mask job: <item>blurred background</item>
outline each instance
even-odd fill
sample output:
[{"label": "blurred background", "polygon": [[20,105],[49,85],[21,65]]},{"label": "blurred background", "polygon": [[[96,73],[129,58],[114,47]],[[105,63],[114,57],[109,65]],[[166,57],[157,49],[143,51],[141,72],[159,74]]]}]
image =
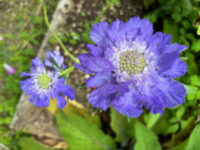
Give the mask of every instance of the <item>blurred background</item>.
[{"label": "blurred background", "polygon": [[[0,0],[0,150],[50,150],[54,149],[85,150],[194,150],[200,150],[200,127],[199,123],[200,117],[200,106],[199,102],[200,98],[200,0],[91,0],[46,0],[43,2],[40,0]],[[135,119],[127,118],[111,108],[104,112],[100,110],[92,108],[87,101],[87,95],[91,90],[84,87],[84,80],[89,77],[77,70],[72,73],[69,80],[69,84],[76,88],[76,101],[72,102],[68,102],[67,107],[62,110],[56,108],[53,100],[49,108],[37,108],[27,101],[27,96],[23,94],[20,88],[19,81],[24,79],[20,78],[20,72],[28,72],[31,64],[31,60],[36,56],[43,57],[46,51],[58,49],[63,55],[66,55],[56,39],[49,30],[45,19],[43,5],[45,3],[47,10],[47,15],[50,25],[54,32],[64,44],[67,49],[76,56],[79,54],[87,52],[86,44],[91,43],[89,36],[89,32],[93,24],[99,21],[104,21],[111,22],[117,19],[128,21],[130,17],[137,16],[149,19],[154,26],[154,30],[170,34],[174,37],[172,42],[174,42],[186,45],[189,48],[181,54],[181,58],[188,64],[188,71],[186,76],[176,79],[185,84],[187,91],[187,96],[183,105],[174,108],[170,110],[166,108],[163,116],[151,114],[147,109],[139,118]],[[66,56],[65,57],[65,63],[69,66],[74,63]]]}]

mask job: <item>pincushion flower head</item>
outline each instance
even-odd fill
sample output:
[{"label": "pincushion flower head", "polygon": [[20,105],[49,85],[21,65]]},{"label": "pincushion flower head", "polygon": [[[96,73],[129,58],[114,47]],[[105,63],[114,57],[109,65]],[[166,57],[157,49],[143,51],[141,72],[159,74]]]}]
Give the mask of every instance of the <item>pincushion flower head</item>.
[{"label": "pincushion flower head", "polygon": [[64,60],[63,56],[62,55],[61,57],[59,52],[55,50],[54,52],[47,52],[47,58],[49,58],[45,60],[45,64],[38,58],[37,57],[32,60],[32,64],[31,66],[30,73],[25,73],[25,72],[20,75],[23,77],[29,77],[25,80],[20,82],[22,90],[24,90],[27,95],[30,96],[29,101],[35,105],[35,106],[42,107],[48,107],[50,99],[52,99],[56,98],[57,100],[57,104],[59,108],[64,108],[66,104],[65,96],[72,100],[75,98],[75,92],[73,88],[68,85],[65,84],[65,78],[61,77],[60,76],[60,72],[58,68],[65,68],[64,64],[63,66]]},{"label": "pincushion flower head", "polygon": [[153,33],[153,28],[151,23],[146,19],[141,19],[138,17],[132,17],[127,23],[117,20],[110,25],[106,22],[100,22],[94,25],[90,32],[90,36],[95,45],[91,44],[88,44],[89,53],[79,55],[81,65],[75,64],[76,67],[82,71],[92,75],[92,77],[86,80],[87,87],[91,88],[96,87],[96,89],[91,92],[88,98],[90,103],[95,107],[102,108],[104,111],[112,105],[119,112],[129,117],[138,117],[143,111],[143,107],[145,107],[153,113],[160,113],[162,115],[165,107],[170,108],[182,104],[186,95],[185,87],[180,83],[173,79],[184,75],[187,70],[187,65],[179,57],[180,52],[186,49],[186,47],[177,43],[171,44],[172,36],[159,32]]}]

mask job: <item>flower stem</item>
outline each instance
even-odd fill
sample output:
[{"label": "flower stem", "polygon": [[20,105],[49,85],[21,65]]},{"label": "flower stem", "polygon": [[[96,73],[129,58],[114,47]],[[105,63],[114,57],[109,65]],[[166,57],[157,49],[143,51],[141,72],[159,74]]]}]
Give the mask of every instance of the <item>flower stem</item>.
[{"label": "flower stem", "polygon": [[77,58],[66,49],[63,43],[60,39],[52,29],[49,23],[47,13],[46,6],[44,1],[41,2],[43,2],[43,6],[44,16],[45,22],[49,30],[52,34],[56,40],[57,40],[61,47],[70,58],[75,62],[79,64],[80,64],[79,59]]},{"label": "flower stem", "polygon": [[60,73],[60,76],[62,76],[66,74],[67,75],[68,75],[76,68],[74,66],[70,66],[70,67]]},{"label": "flower stem", "polygon": [[99,21],[103,15],[111,5],[111,3],[107,4],[105,7],[104,6],[102,10],[96,18],[92,24],[93,24]]}]

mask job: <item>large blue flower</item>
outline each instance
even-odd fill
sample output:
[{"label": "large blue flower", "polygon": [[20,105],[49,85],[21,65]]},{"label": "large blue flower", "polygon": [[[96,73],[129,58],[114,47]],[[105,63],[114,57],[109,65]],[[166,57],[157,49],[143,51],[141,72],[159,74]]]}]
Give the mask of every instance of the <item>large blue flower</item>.
[{"label": "large blue flower", "polygon": [[[42,107],[48,107],[49,105],[50,98],[52,99],[56,98],[57,100],[57,104],[59,108],[64,108],[66,104],[66,101],[64,97],[65,96],[72,100],[75,98],[75,92],[73,88],[68,85],[65,84],[65,78],[59,76],[60,71],[59,71],[57,67],[52,64],[56,63],[58,67],[63,67],[63,61],[57,61],[57,59],[54,59],[54,63],[53,60],[49,61],[45,61],[48,67],[48,71],[46,66],[41,62],[39,58],[35,57],[32,61],[32,65],[30,71],[30,73],[25,73],[25,72],[20,75],[23,77],[29,77],[25,80],[20,82],[22,90],[29,96],[30,96],[29,101],[35,105],[35,106]],[[55,50],[53,53],[49,52],[48,51],[47,56],[50,55],[48,58],[51,58],[51,55],[58,54],[54,58],[58,58],[59,54]],[[62,58],[62,56],[59,57]]]},{"label": "large blue flower", "polygon": [[79,58],[82,65],[76,64],[74,65],[82,71],[93,75],[92,77],[86,80],[86,86],[90,88],[94,87],[98,88],[90,93],[89,98],[89,102],[95,107],[101,108],[105,110],[112,105],[116,110],[125,115],[133,117],[138,117],[143,111],[143,105],[153,113],[159,113],[163,115],[164,107],[171,108],[184,102],[184,97],[186,96],[186,92],[182,84],[173,79],[184,75],[187,70],[187,66],[179,57],[180,52],[181,52],[187,48],[183,45],[177,44],[171,44],[172,36],[159,32],[153,33],[153,29],[152,25],[148,20],[137,17],[132,17],[127,23],[117,20],[110,25],[106,22],[101,22],[94,25],[90,33],[90,36],[95,45],[88,43],[89,53],[80,55]]}]

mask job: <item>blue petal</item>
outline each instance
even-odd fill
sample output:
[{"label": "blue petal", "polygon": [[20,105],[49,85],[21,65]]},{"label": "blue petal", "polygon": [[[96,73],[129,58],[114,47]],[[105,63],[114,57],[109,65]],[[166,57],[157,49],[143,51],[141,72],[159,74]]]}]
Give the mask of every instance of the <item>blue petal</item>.
[{"label": "blue petal", "polygon": [[90,78],[85,81],[87,86],[88,87],[90,88],[95,87],[99,87],[104,84],[112,81],[112,77],[111,72],[102,72],[98,73],[94,76]]},{"label": "blue petal", "polygon": [[169,53],[173,52],[177,52],[181,53],[183,51],[187,49],[188,48],[184,45],[179,44],[175,43],[174,43],[166,47],[165,48],[165,52],[171,52]]},{"label": "blue petal", "polygon": [[183,85],[180,83],[176,81],[171,81],[169,85],[168,98],[169,98],[168,101],[169,99],[167,106],[165,107],[171,108],[177,105],[182,105],[180,104],[184,103],[185,98],[186,94],[186,91]]},{"label": "blue petal", "polygon": [[156,32],[156,33],[152,35],[149,39],[148,41],[147,39],[149,50],[150,48],[150,51],[158,55],[158,56],[162,54],[164,51],[165,53],[165,47],[170,45],[170,44],[172,40],[172,36],[167,34],[165,34],[161,32]]},{"label": "blue petal", "polygon": [[[119,42],[124,40],[125,39],[125,35],[124,32],[125,34],[124,27],[124,22],[117,19],[117,20],[113,22],[110,28],[108,28],[106,34],[110,41],[113,42]],[[108,40],[105,42],[109,42]],[[110,44],[108,45],[113,45],[111,44]]]},{"label": "blue petal", "polygon": [[115,97],[117,91],[119,91],[120,87],[114,84],[106,84],[101,87],[95,90],[90,94],[88,98],[90,103],[95,107],[99,108],[103,108],[101,109],[106,110],[109,106],[110,108],[110,106],[112,102]]},{"label": "blue petal", "polygon": [[162,76],[165,76],[169,78],[175,78],[183,76],[187,71],[187,66],[185,62],[178,58],[171,67],[171,68],[168,69],[161,73]]},{"label": "blue petal", "polygon": [[178,52],[173,52],[169,53],[165,53],[162,55],[161,56],[158,60],[158,65],[159,71],[158,69],[159,74],[160,74],[172,68],[177,59],[179,59]]},{"label": "blue petal", "polygon": [[75,90],[71,87],[68,85],[64,84],[65,79],[64,78],[60,78],[56,86],[56,90],[58,94],[61,94],[68,97],[68,98],[72,100],[75,99]]},{"label": "blue petal", "polygon": [[140,33],[145,36],[151,35],[153,32],[153,27],[149,20],[145,19],[140,19],[140,17],[132,17],[134,18],[130,18],[130,20],[126,23],[127,25],[125,26],[128,26],[132,28],[133,29],[140,29]]},{"label": "blue petal", "polygon": [[90,54],[93,56],[103,56],[103,49],[96,46],[92,44],[87,44],[87,48],[90,50]]},{"label": "blue petal", "polygon": [[38,107],[48,107],[49,105],[49,98],[45,96],[39,96],[38,96],[36,101],[35,99],[34,105]]},{"label": "blue petal", "polygon": [[143,111],[142,106],[139,101],[141,97],[138,96],[140,95],[137,95],[136,91],[128,90],[130,91],[124,90],[122,91],[125,92],[120,94],[122,95],[118,95],[117,99],[112,103],[114,108],[121,113],[129,117],[133,117],[134,118],[139,116]]},{"label": "blue petal", "polygon": [[29,100],[32,104],[35,100],[36,100],[37,96],[34,95],[30,97]]},{"label": "blue petal", "polygon": [[57,50],[52,51],[54,52],[47,52],[46,55],[49,61],[47,61],[46,59],[45,64],[50,67],[53,66],[56,68],[57,68],[57,66],[53,64],[55,64],[55,62],[58,66],[58,67],[62,68],[64,64],[64,57],[59,54],[61,53]]},{"label": "blue petal", "polygon": [[105,71],[110,71],[114,70],[114,68],[111,62],[110,62],[104,58],[102,57],[94,57],[90,55],[86,54],[81,54],[83,55],[79,55],[79,58],[82,65],[90,71],[95,73]]},{"label": "blue petal", "polygon": [[57,106],[62,109],[65,108],[66,104],[66,101],[63,96],[56,95],[58,96],[56,96],[57,100]]},{"label": "blue petal", "polygon": [[98,23],[93,25],[93,27],[90,32],[90,37],[94,43],[98,44],[96,45],[100,45],[104,44],[104,43],[106,36],[106,31],[109,26],[110,25],[106,22],[100,22]]},{"label": "blue petal", "polygon": [[156,88],[154,88],[158,90],[155,91],[155,90],[150,91],[152,92],[151,95],[149,95],[143,98],[144,106],[154,114],[159,113],[162,115],[164,111],[164,107],[166,104],[166,99],[165,95],[162,95],[162,93]]},{"label": "blue petal", "polygon": [[34,91],[32,81],[31,79],[27,79],[23,81],[19,81],[20,85],[21,85],[21,89],[28,95],[32,95],[30,94],[34,93],[35,89]]},{"label": "blue petal", "polygon": [[22,77],[31,76],[31,73],[22,72],[20,76]]},{"label": "blue petal", "polygon": [[93,72],[88,70],[85,66],[84,68],[83,66],[76,63],[74,65],[75,69],[76,68],[83,72],[90,74],[94,73]]},{"label": "blue petal", "polygon": [[41,72],[45,71],[45,69],[44,65],[38,57],[37,57],[33,59],[32,58],[31,72],[36,72],[34,71]]},{"label": "blue petal", "polygon": [[101,108],[101,109],[105,110],[109,107],[110,107],[111,104],[113,99],[115,96],[115,94],[102,94],[100,90],[98,89],[96,90],[95,90],[92,92],[90,94],[88,98],[89,102],[93,105],[93,107]]},{"label": "blue petal", "polygon": [[63,85],[62,93],[68,97],[69,99],[74,100],[75,98],[75,90],[71,87],[67,85],[65,85],[64,87]]}]

